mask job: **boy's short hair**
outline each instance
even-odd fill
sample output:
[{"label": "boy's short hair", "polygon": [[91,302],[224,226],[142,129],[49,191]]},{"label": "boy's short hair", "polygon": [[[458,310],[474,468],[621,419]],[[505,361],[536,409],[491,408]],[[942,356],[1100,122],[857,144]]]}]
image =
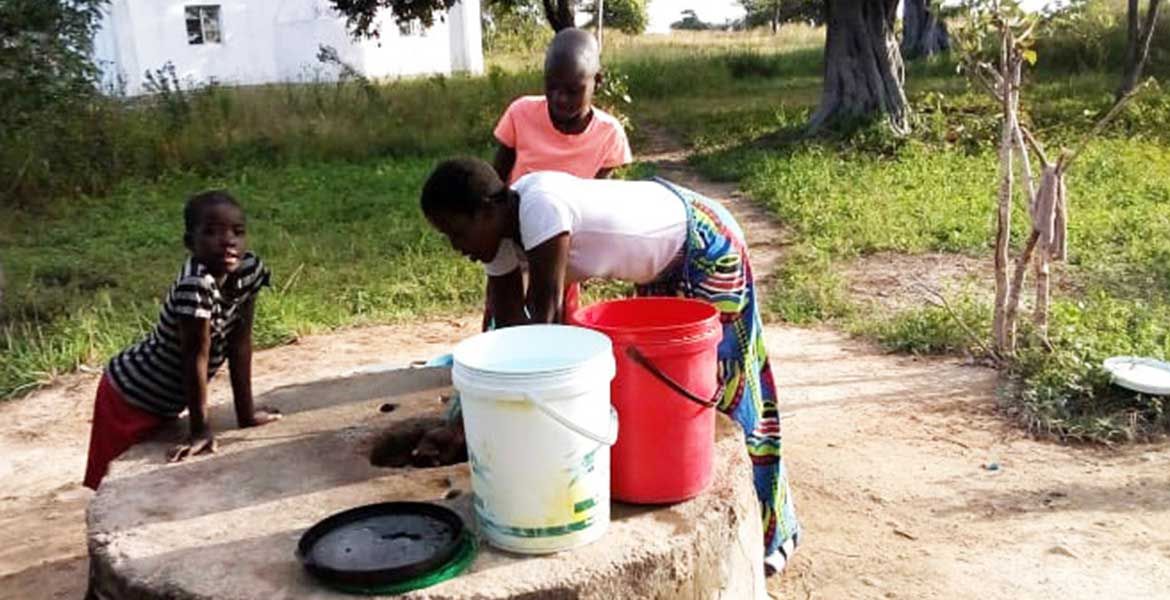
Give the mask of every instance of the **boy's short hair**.
[{"label": "boy's short hair", "polygon": [[557,65],[563,63],[583,68],[592,76],[601,71],[600,54],[600,48],[594,35],[578,28],[566,28],[557,33],[546,50],[545,61],[545,69],[546,73]]},{"label": "boy's short hair", "polygon": [[506,195],[508,189],[492,166],[482,160],[474,158],[458,158],[447,160],[439,164],[430,175],[424,185],[420,201],[424,214],[431,215],[443,212],[472,215],[487,201],[498,201]]},{"label": "boy's short hair", "polygon": [[195,231],[199,224],[205,211],[209,208],[221,204],[230,204],[243,212],[242,207],[236,199],[225,190],[210,190],[193,195],[186,201],[183,212],[185,229],[184,233],[189,234]]}]

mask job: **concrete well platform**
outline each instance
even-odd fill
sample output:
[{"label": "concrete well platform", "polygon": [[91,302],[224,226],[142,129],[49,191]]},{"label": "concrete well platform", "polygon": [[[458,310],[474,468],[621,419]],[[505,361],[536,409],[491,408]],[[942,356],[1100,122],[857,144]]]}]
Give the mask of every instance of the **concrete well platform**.
[{"label": "concrete well platform", "polygon": [[[117,461],[88,509],[88,537],[93,587],[101,598],[125,600],[152,599],[335,599],[348,597],[323,588],[305,573],[293,554],[298,540],[306,528],[328,515],[357,505],[392,500],[432,501],[452,506],[473,526],[467,463],[429,469],[374,467],[369,460],[373,448],[389,429],[441,414],[440,395],[449,391],[450,375],[447,369],[407,369],[370,373],[276,390],[257,400],[281,408],[287,417],[277,424],[249,430],[235,430],[230,405],[212,416],[220,446],[216,455],[167,466],[165,450],[181,438],[186,423],[175,422],[157,440],[137,446]],[[482,543],[474,564],[461,578],[398,597],[414,600],[495,599],[612,599],[627,598],[752,600],[765,597],[759,515],[741,434],[734,424],[720,415],[717,431],[716,475],[711,490],[691,501],[661,508],[614,504],[611,527],[603,540],[582,548],[546,556],[528,557],[504,553]]]}]

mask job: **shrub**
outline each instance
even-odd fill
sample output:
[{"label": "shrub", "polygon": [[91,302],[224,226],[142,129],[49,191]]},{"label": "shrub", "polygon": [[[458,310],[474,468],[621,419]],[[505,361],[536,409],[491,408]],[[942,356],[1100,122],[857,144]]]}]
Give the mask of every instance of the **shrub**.
[{"label": "shrub", "polygon": [[98,70],[91,58],[93,39],[104,0],[5,0],[0,6],[0,30],[3,34],[3,42],[0,46],[0,131],[10,131],[65,109],[83,104],[95,94]]},{"label": "shrub", "polygon": [[[1124,61],[1126,44],[1126,3],[1121,0],[1080,0],[1042,32],[1036,43],[1038,59],[1037,70],[1072,72],[1108,71],[1120,77]],[[1146,72],[1150,74],[1170,74],[1170,11],[1163,10],[1154,35]]]},{"label": "shrub", "polygon": [[990,330],[991,307],[968,294],[950,302],[950,309],[933,304],[909,309],[899,313],[887,320],[861,325],[862,331],[874,335],[883,345],[892,350],[919,355],[961,353],[972,355],[980,354],[982,350],[966,331],[964,325],[975,333]]},{"label": "shrub", "polygon": [[779,76],[783,71],[781,61],[785,57],[771,54],[764,54],[751,50],[746,50],[733,53],[727,56],[726,61],[727,66],[733,78],[740,79],[755,77],[762,78],[771,78]]},{"label": "shrub", "polygon": [[[644,33],[648,23],[647,0],[605,0],[604,5],[604,28],[609,29],[615,29],[631,35],[636,35]],[[589,25],[595,27],[597,23],[596,12],[596,2],[590,4],[584,9],[593,15]]]},{"label": "shrub", "polygon": [[553,33],[545,21],[540,7],[534,1],[520,1],[515,3],[501,2],[488,2],[483,13],[482,26],[484,51],[490,53],[529,53],[543,50],[551,40]]},{"label": "shrub", "polygon": [[[96,86],[98,71],[91,59],[94,35],[104,0],[7,0],[0,4],[0,97],[0,205],[51,169],[47,162],[50,156],[86,159],[98,149],[90,138],[95,115],[101,108]],[[98,146],[107,141],[109,136],[98,135]]]},{"label": "shrub", "polygon": [[1005,396],[1006,409],[1032,431],[1071,440],[1111,443],[1157,438],[1170,431],[1170,420],[1162,399],[1132,392],[1113,385],[1102,366],[1104,359],[1114,355],[1142,355],[1165,359],[1170,356],[1170,336],[1165,325],[1170,319],[1168,306],[1115,299],[1102,293],[1076,302],[1062,301],[1053,305],[1052,333],[1053,351],[1032,347],[1021,352],[1013,374],[1019,382],[1018,393]]}]

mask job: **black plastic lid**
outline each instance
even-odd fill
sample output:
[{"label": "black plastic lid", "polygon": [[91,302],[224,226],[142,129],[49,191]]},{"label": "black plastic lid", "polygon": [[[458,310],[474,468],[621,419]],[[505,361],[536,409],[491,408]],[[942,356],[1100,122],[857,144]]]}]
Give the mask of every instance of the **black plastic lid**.
[{"label": "black plastic lid", "polygon": [[418,502],[388,502],[358,507],[335,514],[314,525],[303,534],[298,544],[297,555],[306,569],[314,576],[328,583],[365,586],[394,584],[428,574],[441,568],[456,555],[464,529],[464,523],[458,514],[443,506]]}]

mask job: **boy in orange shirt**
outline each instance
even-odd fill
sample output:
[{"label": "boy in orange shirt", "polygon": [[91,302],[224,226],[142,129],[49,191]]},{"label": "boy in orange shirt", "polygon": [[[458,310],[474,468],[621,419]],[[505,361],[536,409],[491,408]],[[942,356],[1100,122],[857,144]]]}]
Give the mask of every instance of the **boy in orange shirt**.
[{"label": "boy in orange shirt", "polygon": [[[632,154],[624,128],[615,117],[592,105],[594,91],[603,83],[598,44],[592,35],[580,29],[570,28],[561,31],[554,38],[546,54],[544,75],[545,96],[522,96],[510,105],[495,128],[494,134],[499,144],[493,165],[502,180],[510,184],[528,173],[539,171],[560,171],[584,178],[606,178],[616,168],[632,162]],[[566,315],[579,304],[579,287],[575,283],[565,291]],[[490,315],[485,314],[484,329],[490,325]]]},{"label": "boy in orange shirt", "polygon": [[547,51],[544,72],[545,96],[523,96],[511,104],[495,128],[494,134],[499,144],[493,165],[503,181],[510,184],[527,173],[545,170],[561,171],[585,178],[605,178],[613,169],[632,162],[632,153],[623,127],[615,117],[592,105],[593,94],[602,81],[598,45],[592,34],[571,27],[558,33]]}]

